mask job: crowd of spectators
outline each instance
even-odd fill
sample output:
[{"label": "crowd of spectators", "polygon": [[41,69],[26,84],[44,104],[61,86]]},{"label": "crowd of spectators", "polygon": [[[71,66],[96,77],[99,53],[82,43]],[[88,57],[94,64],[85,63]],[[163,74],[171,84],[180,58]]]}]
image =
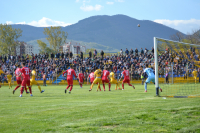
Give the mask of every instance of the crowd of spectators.
[{"label": "crowd of spectators", "polygon": [[[57,75],[58,75],[63,71],[67,69],[72,65],[78,74],[81,70],[84,74],[86,78],[94,67],[94,66],[98,67],[102,69],[105,65],[109,68],[113,68],[117,79],[119,79],[124,66],[131,72],[131,78],[136,80],[140,79],[143,69],[146,64],[149,64],[149,67],[154,66],[154,48],[152,47],[151,51],[146,48],[139,51],[136,47],[135,51],[131,49],[130,52],[127,48],[124,52],[121,48],[119,53],[107,55],[101,50],[98,57],[97,50],[93,50],[93,54],[90,50],[87,54],[80,53],[80,55],[73,56],[72,52],[67,53],[47,54],[49,53],[41,54],[35,54],[23,56],[19,56],[9,55],[0,56],[0,61],[1,67],[4,72],[9,72],[13,75],[16,68],[15,63],[26,62],[26,66],[32,69],[35,65],[37,74],[36,79],[41,80],[44,74],[46,74],[46,79],[53,81]],[[173,72],[178,76],[181,76],[185,74],[186,70],[186,66],[188,66],[188,71],[189,71],[195,68],[194,62],[189,61],[189,59],[195,58],[196,61],[199,61],[199,55],[193,51],[189,50],[186,54],[188,57],[188,59],[184,58],[184,54],[180,52],[179,54],[174,52],[172,52],[168,49],[164,52],[159,54],[158,58],[158,62],[159,74],[161,77],[165,75],[165,70],[171,71],[171,63],[174,62]]]}]

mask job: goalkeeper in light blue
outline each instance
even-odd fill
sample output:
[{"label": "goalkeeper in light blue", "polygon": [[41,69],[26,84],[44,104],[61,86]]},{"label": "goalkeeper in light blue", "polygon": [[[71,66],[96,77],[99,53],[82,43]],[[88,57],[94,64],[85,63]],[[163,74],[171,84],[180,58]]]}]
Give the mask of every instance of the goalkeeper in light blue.
[{"label": "goalkeeper in light blue", "polygon": [[[148,77],[145,82],[145,92],[147,92],[147,83],[153,82],[155,85],[155,77],[154,70],[152,68],[148,68],[148,64],[146,64],[146,68],[144,70],[142,74],[144,73],[144,74],[148,76]],[[162,93],[162,90],[159,86],[159,88]]]}]

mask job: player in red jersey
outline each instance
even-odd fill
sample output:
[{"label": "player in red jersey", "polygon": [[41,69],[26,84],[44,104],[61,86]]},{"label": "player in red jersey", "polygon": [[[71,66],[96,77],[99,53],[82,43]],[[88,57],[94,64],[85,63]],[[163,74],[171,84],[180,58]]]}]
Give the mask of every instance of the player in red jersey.
[{"label": "player in red jersey", "polygon": [[123,89],[121,90],[124,90],[124,83],[126,83],[130,86],[132,86],[135,90],[135,87],[134,86],[130,84],[130,75],[128,70],[126,70],[126,67],[123,68],[124,72],[123,70],[122,75],[119,81],[120,81],[123,76],[124,76],[124,80],[122,82],[122,87]]},{"label": "player in red jersey", "polygon": [[83,72],[82,74],[82,70],[81,73],[79,73],[78,77],[80,86],[82,89],[83,81],[85,78]]},{"label": "player in red jersey", "polygon": [[91,72],[88,77],[87,80],[87,85],[89,81],[90,78],[90,83],[92,84],[94,80],[94,73],[92,69]]},{"label": "player in red jersey", "polygon": [[[91,69],[91,73],[89,75],[87,79],[87,85],[89,82],[89,78],[90,80],[91,85],[92,84],[95,78],[94,77],[94,71],[95,70]],[[100,85],[98,89],[101,91],[101,88]],[[97,82],[96,84],[98,84]]]},{"label": "player in red jersey", "polygon": [[66,89],[65,88],[65,93],[67,93],[67,90],[70,86],[69,94],[70,94],[73,88],[73,75],[77,78],[76,74],[73,68],[72,66],[71,68],[67,70],[64,72],[63,73],[63,77],[66,72],[67,74],[67,79],[68,85]]},{"label": "player in red jersey", "polygon": [[25,67],[25,62],[23,62],[21,66],[22,66],[21,72],[22,73],[18,75],[21,76],[22,74],[23,78],[21,85],[22,86],[20,91],[21,91],[20,97],[22,97],[23,92],[25,87],[26,87],[26,84],[29,88],[30,96],[34,96],[32,94],[32,92],[30,84],[30,72],[31,72],[29,68],[27,67]]},{"label": "player in red jersey", "polygon": [[108,78],[110,73],[107,69],[105,65],[104,67],[102,79],[103,87],[105,92],[105,83],[108,83],[109,89],[110,92],[111,90],[110,89],[111,85],[109,79]]},{"label": "player in red jersey", "polygon": [[[21,69],[19,64],[15,65],[18,67],[15,71],[15,75],[17,83],[17,85],[15,89],[13,90],[13,94],[14,94],[16,90],[20,87],[22,82]],[[26,88],[25,86],[25,90],[28,95],[29,91],[28,93]]]}]

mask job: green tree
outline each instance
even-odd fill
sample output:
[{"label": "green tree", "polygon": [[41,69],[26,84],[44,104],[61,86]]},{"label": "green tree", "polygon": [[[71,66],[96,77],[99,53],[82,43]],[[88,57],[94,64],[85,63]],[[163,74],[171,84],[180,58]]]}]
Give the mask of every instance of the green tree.
[{"label": "green tree", "polygon": [[37,40],[37,42],[39,45],[40,49],[40,53],[46,53],[47,44],[40,40]]},{"label": "green tree", "polygon": [[16,29],[11,27],[13,26],[5,24],[0,24],[0,48],[1,46],[0,51],[0,53],[3,54],[14,54],[15,52],[16,47],[20,45],[17,40],[18,38],[22,36],[22,30],[20,29]]},{"label": "green tree", "polygon": [[40,53],[54,53],[54,50],[53,50],[47,46],[47,44],[40,40],[37,40],[37,42],[39,45],[40,49]]},{"label": "green tree", "polygon": [[56,52],[58,52],[61,45],[62,46],[66,41],[68,33],[63,31],[60,30],[62,30],[61,27],[52,27],[52,26],[49,28],[44,28],[44,32],[43,33],[48,36],[45,38],[47,39],[50,45],[50,48],[54,50]]}]

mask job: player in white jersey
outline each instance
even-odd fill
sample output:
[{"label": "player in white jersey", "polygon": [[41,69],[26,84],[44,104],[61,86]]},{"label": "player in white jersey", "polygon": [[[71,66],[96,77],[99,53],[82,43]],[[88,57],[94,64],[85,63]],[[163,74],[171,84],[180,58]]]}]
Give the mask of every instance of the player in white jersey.
[{"label": "player in white jersey", "polygon": [[[147,83],[153,82],[155,85],[155,76],[154,72],[152,68],[148,68],[148,64],[146,64],[146,68],[144,70],[142,74],[145,73],[148,77],[145,82],[145,92],[147,92]],[[159,86],[159,88],[162,93],[162,90]]]}]

